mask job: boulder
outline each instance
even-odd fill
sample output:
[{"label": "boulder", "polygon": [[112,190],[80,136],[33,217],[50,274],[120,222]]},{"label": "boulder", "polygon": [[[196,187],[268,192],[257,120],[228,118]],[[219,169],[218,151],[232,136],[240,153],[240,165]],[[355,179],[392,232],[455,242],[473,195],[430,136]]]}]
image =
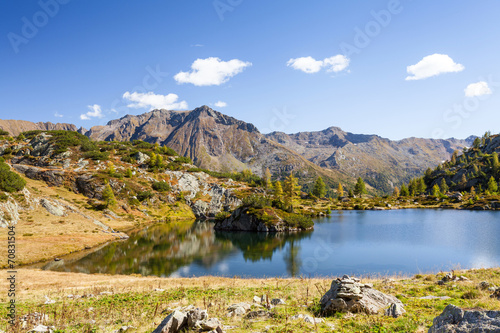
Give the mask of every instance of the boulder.
[{"label": "boulder", "polygon": [[45,208],[50,214],[61,217],[67,215],[64,208],[56,203],[49,201],[48,199],[42,198],[40,201],[41,206]]},{"label": "boulder", "polygon": [[402,309],[403,305],[396,297],[385,294],[377,290],[373,289],[371,285],[367,284],[363,284],[357,279],[344,275],[343,277],[332,281],[331,288],[323,296],[320,301],[322,311],[328,314],[332,314],[338,312],[365,313],[370,314],[376,314],[390,305],[394,303]]},{"label": "boulder", "polygon": [[134,158],[136,159],[138,164],[143,164],[149,161],[150,159],[150,157],[148,155],[141,152],[137,152],[137,153],[133,155],[133,159]]},{"label": "boulder", "polygon": [[478,332],[485,333],[500,333],[500,311],[491,311],[471,310],[465,311],[455,305],[449,304],[440,315],[433,320],[433,324],[428,332],[431,333],[449,333],[447,332],[460,333]]},{"label": "boulder", "polygon": [[165,318],[160,324],[152,333],[175,333],[186,327],[187,327],[188,318],[187,313],[180,311],[176,310]]},{"label": "boulder", "polygon": [[397,318],[401,316],[406,312],[402,306],[398,304],[394,303],[392,303],[385,313],[386,316],[390,316],[394,318]]},{"label": "boulder", "polygon": [[500,300],[500,288],[499,288],[497,289],[496,289],[490,297],[492,298],[496,298]]}]

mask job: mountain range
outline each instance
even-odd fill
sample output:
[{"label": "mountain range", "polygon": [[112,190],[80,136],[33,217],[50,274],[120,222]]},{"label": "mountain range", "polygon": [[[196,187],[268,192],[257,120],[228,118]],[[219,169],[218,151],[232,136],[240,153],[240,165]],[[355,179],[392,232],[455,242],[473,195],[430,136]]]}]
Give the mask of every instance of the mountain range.
[{"label": "mountain range", "polygon": [[262,134],[254,125],[223,114],[205,106],[189,111],[155,110],[139,115],[127,115],[119,119],[109,121],[105,126],[93,126],[89,131],[69,124],[36,123],[14,120],[0,120],[0,127],[15,136],[26,130],[49,130],[56,129],[77,131],[97,141],[122,141],[141,140],[171,147],[181,155],[190,157],[199,168],[225,172],[249,169],[261,176],[268,167],[274,177],[280,179],[292,172],[297,174],[305,190],[310,189],[312,182],[320,175],[330,187],[335,187],[339,181],[349,187],[353,185],[357,177],[362,177],[372,192],[387,193],[395,186],[421,175],[429,167],[433,168],[443,161],[449,159],[453,151],[470,146],[474,137],[470,137],[465,140],[449,139],[443,140],[412,138],[395,141],[375,135],[354,134],[344,131],[337,127],[330,127],[322,131],[287,134],[280,132]]}]

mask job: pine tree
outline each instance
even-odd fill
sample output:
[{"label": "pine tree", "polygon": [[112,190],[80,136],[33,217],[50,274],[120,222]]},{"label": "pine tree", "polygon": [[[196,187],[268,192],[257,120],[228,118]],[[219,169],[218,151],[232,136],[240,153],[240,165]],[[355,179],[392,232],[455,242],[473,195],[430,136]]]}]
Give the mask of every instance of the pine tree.
[{"label": "pine tree", "polygon": [[354,194],[352,190],[352,189],[349,189],[348,193],[348,197],[351,198],[355,197],[354,196]]},{"label": "pine tree", "polygon": [[108,184],[107,184],[104,189],[102,193],[102,200],[104,201],[106,208],[110,206],[112,206],[116,204],[116,199],[114,195],[113,191],[110,185]]},{"label": "pine tree", "polygon": [[264,174],[264,184],[266,189],[270,189],[272,186],[271,176],[271,172],[270,172],[269,168],[266,168]]},{"label": "pine tree", "polygon": [[489,179],[488,183],[488,187],[487,191],[491,194],[493,194],[497,193],[498,189],[498,185],[494,177],[493,176]]},{"label": "pine tree", "polygon": [[465,173],[463,173],[461,177],[461,179],[460,183],[463,188],[466,186],[467,182],[467,178]]},{"label": "pine tree", "polygon": [[312,192],[313,194],[314,195],[319,198],[323,198],[326,194],[326,186],[322,178],[320,177],[318,177],[316,181]]},{"label": "pine tree", "polygon": [[283,191],[282,186],[280,181],[276,181],[274,187],[274,199],[279,201],[281,202],[283,195]]},{"label": "pine tree", "polygon": [[113,177],[116,172],[116,169],[113,163],[112,162],[108,162],[108,170],[107,170],[109,175]]},{"label": "pine tree", "polygon": [[481,139],[478,137],[476,137],[473,142],[473,148],[478,149],[479,149],[481,143]]},{"label": "pine tree", "polygon": [[458,152],[459,151],[455,150],[452,155],[451,160],[451,162],[452,166],[453,166],[457,164],[457,160]]},{"label": "pine tree", "polygon": [[402,197],[406,197],[410,194],[408,189],[405,184],[402,184],[400,192],[400,196]]},{"label": "pine tree", "polygon": [[427,187],[425,183],[424,178],[419,178],[417,182],[417,192],[419,195],[425,193],[427,189]]},{"label": "pine tree", "polygon": [[470,194],[474,196],[476,194],[474,186],[473,185],[470,189]]},{"label": "pine tree", "polygon": [[417,191],[417,184],[415,179],[411,179],[408,187],[409,195],[412,196],[412,197],[416,195]]},{"label": "pine tree", "polygon": [[342,184],[339,182],[337,190],[338,197],[342,197],[344,196],[344,192]]},{"label": "pine tree", "polygon": [[359,177],[356,184],[355,183],[354,194],[359,195],[366,194],[367,192],[365,184],[362,178],[360,177]]},{"label": "pine tree", "polygon": [[432,189],[432,195],[433,197],[437,197],[440,196],[441,192],[440,194],[440,189],[438,185],[436,184],[435,184]]},{"label": "pine tree", "polygon": [[293,212],[294,208],[293,207],[293,200],[297,197],[297,193],[300,189],[297,178],[294,177],[292,173],[285,179],[284,184],[284,196],[286,205],[289,207],[290,212]]},{"label": "pine tree", "polygon": [[152,153],[150,158],[149,165],[152,169],[153,168],[156,166],[157,160],[157,155],[154,153]]},{"label": "pine tree", "polygon": [[133,177],[133,173],[131,169],[129,167],[126,171],[125,177],[127,178],[131,178]]},{"label": "pine tree", "polygon": [[493,152],[492,157],[492,161],[493,175],[498,178],[500,169],[500,164],[497,152]]},{"label": "pine tree", "polygon": [[399,197],[400,193],[400,192],[397,186],[395,186],[393,192],[393,197],[397,197],[395,198]]},{"label": "pine tree", "polygon": [[448,192],[449,188],[445,179],[446,178],[442,178],[439,186],[440,190],[441,193],[446,194],[444,193]]}]

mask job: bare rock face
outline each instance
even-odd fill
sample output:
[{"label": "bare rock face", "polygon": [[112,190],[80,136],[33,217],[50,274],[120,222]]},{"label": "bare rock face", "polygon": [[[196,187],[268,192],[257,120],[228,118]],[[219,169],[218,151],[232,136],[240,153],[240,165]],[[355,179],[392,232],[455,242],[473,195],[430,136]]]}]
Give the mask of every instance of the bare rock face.
[{"label": "bare rock face", "polygon": [[332,314],[338,312],[365,313],[370,314],[376,314],[390,305],[395,304],[400,310],[403,309],[403,304],[395,296],[387,295],[374,289],[368,284],[361,284],[358,279],[344,275],[343,277],[332,281],[331,288],[320,300],[322,311],[328,314]]},{"label": "bare rock face", "polygon": [[451,304],[449,304],[440,315],[433,320],[433,326],[429,329],[428,333],[446,333],[450,332],[457,333],[500,333],[500,311],[483,311],[477,310],[465,311],[458,307]]}]

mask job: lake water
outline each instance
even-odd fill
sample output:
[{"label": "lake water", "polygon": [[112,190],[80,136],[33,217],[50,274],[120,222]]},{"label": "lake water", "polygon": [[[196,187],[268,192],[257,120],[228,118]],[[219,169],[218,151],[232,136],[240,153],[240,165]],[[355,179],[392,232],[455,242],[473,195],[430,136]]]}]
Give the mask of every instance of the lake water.
[{"label": "lake water", "polygon": [[311,277],[350,274],[361,275],[426,273],[457,268],[476,268],[500,266],[500,212],[487,211],[421,210],[363,211],[334,211],[330,217],[315,220],[315,231],[292,234],[271,234],[236,232],[214,232],[210,222],[183,223],[154,225],[134,234],[127,240],[112,243],[79,259],[69,259],[48,263],[43,269],[91,273],[131,274],[184,277],[209,275],[250,277],[297,276]]}]

